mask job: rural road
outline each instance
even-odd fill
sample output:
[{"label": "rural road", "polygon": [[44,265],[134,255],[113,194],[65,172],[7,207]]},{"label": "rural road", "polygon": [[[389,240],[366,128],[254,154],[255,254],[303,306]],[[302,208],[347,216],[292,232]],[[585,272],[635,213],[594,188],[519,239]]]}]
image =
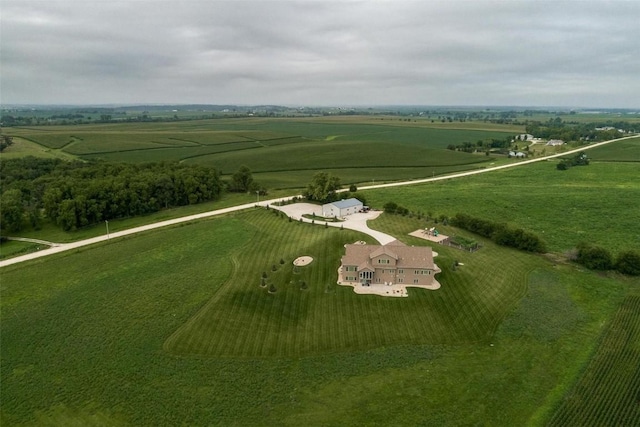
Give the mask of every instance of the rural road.
[{"label": "rural road", "polygon": [[[36,252],[0,261],[0,268],[3,267],[86,246],[125,236],[187,222],[243,210],[255,207],[256,202],[240,205],[163,221],[116,232],[101,236],[70,243],[58,244]],[[485,173],[524,165],[569,155],[618,141],[638,137],[634,135],[601,142],[560,153],[534,159],[521,161],[499,166],[442,176],[408,181],[359,187],[359,190],[375,189],[401,186],[445,180]],[[290,199],[295,196],[289,196],[259,202],[260,206],[270,205],[279,201]]]}]

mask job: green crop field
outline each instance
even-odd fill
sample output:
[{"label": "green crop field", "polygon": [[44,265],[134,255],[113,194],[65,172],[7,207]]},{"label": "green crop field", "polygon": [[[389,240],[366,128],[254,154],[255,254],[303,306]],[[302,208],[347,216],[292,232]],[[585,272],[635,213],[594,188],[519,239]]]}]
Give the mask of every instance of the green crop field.
[{"label": "green crop field", "polygon": [[[348,171],[343,178],[344,182],[391,181],[414,178],[420,178],[453,171],[479,168],[496,159],[492,156],[476,155],[446,150],[447,145],[495,138],[502,139],[522,130],[513,126],[477,123],[473,126],[442,126],[425,120],[409,122],[367,117],[268,119],[260,118],[201,120],[179,122],[100,124],[19,128],[9,128],[6,133],[36,143],[54,153],[82,159],[120,162],[173,161],[196,162],[214,167],[229,176],[242,165],[248,165],[253,172],[265,174],[262,185],[272,189],[305,187],[314,173],[321,170],[335,169],[339,172]],[[291,179],[290,172],[301,172],[305,182]],[[371,168],[375,168],[377,177],[372,177]]]}]

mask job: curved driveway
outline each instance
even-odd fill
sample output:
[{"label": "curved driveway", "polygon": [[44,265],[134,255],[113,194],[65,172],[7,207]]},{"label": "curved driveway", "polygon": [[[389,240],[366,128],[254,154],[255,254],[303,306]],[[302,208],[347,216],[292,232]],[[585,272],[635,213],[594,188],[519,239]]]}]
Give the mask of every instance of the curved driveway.
[{"label": "curved driveway", "polygon": [[[0,267],[3,267],[61,252],[82,247],[120,237],[191,221],[248,209],[254,207],[255,203],[241,205],[178,218],[163,221],[113,233],[71,243],[61,244],[36,252],[0,261]],[[569,151],[534,159],[519,161],[505,165],[442,176],[409,181],[360,187],[359,190],[393,187],[445,180],[505,169],[573,154],[617,141],[639,137],[635,135],[592,144]],[[364,226],[367,230],[350,227],[351,223],[347,226],[347,221],[338,225],[328,224],[335,226],[342,224],[347,228],[363,231],[375,238],[382,243],[391,236],[367,228],[365,219]],[[262,206],[291,198],[289,197],[268,200],[258,203]],[[362,227],[354,221],[354,227]]]},{"label": "curved driveway", "polygon": [[[387,244],[397,239],[390,235],[368,228],[367,221],[377,218],[382,212],[380,211],[370,211],[366,213],[357,213],[349,215],[341,222],[327,222],[320,220],[315,220],[315,224],[326,225],[333,227],[350,229],[362,232],[371,236],[383,245]],[[279,210],[285,213],[294,220],[301,220],[304,222],[312,223],[312,220],[302,217],[303,214],[310,214],[314,213],[320,216],[322,215],[321,206],[308,203],[295,203],[295,204],[280,206],[272,206],[272,208]]]}]

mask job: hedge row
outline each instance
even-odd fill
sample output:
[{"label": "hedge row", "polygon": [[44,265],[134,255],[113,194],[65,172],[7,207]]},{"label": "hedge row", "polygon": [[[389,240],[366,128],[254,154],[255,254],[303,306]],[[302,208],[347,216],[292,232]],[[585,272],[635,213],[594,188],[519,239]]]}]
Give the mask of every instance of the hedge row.
[{"label": "hedge row", "polygon": [[537,235],[519,228],[514,228],[504,224],[470,216],[470,215],[459,213],[451,219],[452,225],[480,235],[489,238],[499,245],[511,247],[530,252],[542,253],[546,252],[546,245]]},{"label": "hedge row", "polygon": [[575,261],[589,269],[596,270],[616,270],[621,273],[635,276],[640,275],[640,253],[636,251],[630,250],[624,251],[619,254],[615,260],[611,253],[605,248],[583,242],[578,245],[575,257]]}]

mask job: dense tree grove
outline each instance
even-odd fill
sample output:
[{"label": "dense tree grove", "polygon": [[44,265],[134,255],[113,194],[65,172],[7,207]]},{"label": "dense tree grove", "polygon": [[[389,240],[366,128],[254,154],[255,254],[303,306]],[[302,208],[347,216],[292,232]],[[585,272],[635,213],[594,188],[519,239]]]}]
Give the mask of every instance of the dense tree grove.
[{"label": "dense tree grove", "polygon": [[531,252],[544,253],[546,250],[546,246],[542,240],[536,235],[519,228],[513,228],[501,223],[498,223],[480,218],[476,218],[466,214],[458,213],[452,220],[452,224],[458,227],[491,239],[496,243],[500,245],[512,247],[522,250]]},{"label": "dense tree grove", "polygon": [[484,152],[494,151],[505,153],[513,146],[513,137],[509,136],[503,139],[498,139],[494,138],[483,140],[478,140],[475,144],[470,142],[466,142],[456,145],[450,143],[446,148],[453,151],[460,151],[470,153],[485,151]]},{"label": "dense tree grove", "polygon": [[[66,162],[54,159],[27,158],[4,161],[0,164],[0,179],[2,183],[2,230],[18,231],[24,226],[27,218],[37,227],[40,211],[65,230],[72,230],[105,220],[147,214],[164,208],[194,204],[219,198],[224,187],[216,170],[202,166],[173,163],[117,164]],[[5,214],[5,206],[11,207]]]},{"label": "dense tree grove", "polygon": [[631,132],[637,129],[637,125],[628,122],[584,123],[565,122],[559,116],[546,122],[531,121],[526,124],[526,132],[539,138],[548,139],[560,139],[564,141],[578,141],[582,140],[589,141],[596,141],[614,139],[622,136],[618,129],[627,132]]}]

